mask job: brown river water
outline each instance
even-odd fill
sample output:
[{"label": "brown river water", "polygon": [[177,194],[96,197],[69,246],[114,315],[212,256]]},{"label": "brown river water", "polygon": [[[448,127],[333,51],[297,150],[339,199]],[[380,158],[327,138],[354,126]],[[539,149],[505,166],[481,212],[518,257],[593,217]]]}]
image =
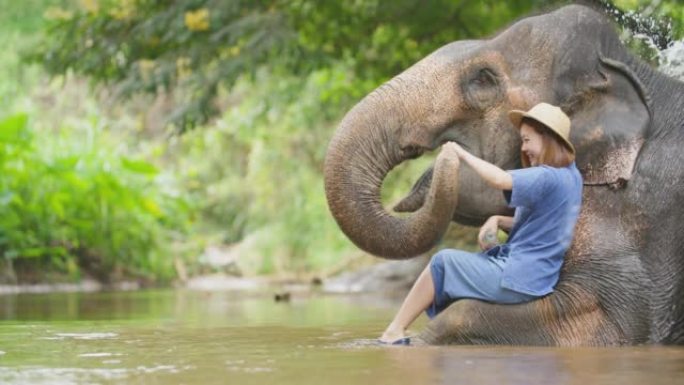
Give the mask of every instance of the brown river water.
[{"label": "brown river water", "polygon": [[[0,384],[285,384],[582,384],[684,384],[684,348],[655,346],[563,349],[556,348],[452,346],[446,347],[381,347],[372,344],[399,305],[400,299],[365,295],[294,294],[290,302],[274,302],[272,292],[204,292],[184,290],[165,291],[0,295]],[[424,316],[414,325],[418,331],[427,322]]]}]

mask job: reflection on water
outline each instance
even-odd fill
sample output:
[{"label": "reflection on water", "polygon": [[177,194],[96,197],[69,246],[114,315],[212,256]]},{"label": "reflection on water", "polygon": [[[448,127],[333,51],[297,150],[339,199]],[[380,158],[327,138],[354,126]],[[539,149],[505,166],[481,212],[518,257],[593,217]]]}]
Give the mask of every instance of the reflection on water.
[{"label": "reflection on water", "polygon": [[642,347],[611,349],[572,349],[492,347],[380,347],[372,343],[398,306],[396,300],[359,296],[355,297],[312,295],[295,296],[290,303],[274,303],[270,293],[205,293],[185,291],[146,292],[7,296],[0,300],[0,384],[11,384],[347,384],[359,383],[388,384],[404,383],[445,384],[670,384],[680,382],[684,373],[684,349],[675,347]]}]

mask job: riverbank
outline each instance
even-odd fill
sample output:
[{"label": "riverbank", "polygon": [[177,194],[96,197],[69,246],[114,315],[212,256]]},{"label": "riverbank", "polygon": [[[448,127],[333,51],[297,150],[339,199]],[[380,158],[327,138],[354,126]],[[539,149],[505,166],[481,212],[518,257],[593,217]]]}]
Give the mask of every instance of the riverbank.
[{"label": "riverbank", "polygon": [[141,290],[153,287],[164,287],[183,288],[196,291],[228,291],[269,290],[273,292],[275,300],[286,300],[291,294],[312,291],[340,294],[379,292],[391,293],[396,292],[402,293],[409,289],[427,262],[425,257],[401,261],[382,261],[375,264],[343,272],[327,278],[314,275],[306,277],[284,276],[266,276],[240,277],[224,273],[205,274],[174,282],[169,285],[152,285],[148,283],[133,280],[110,283],[103,283],[91,278],[85,278],[78,282],[68,283],[0,284],[0,295],[8,295],[32,293],[82,292],[123,291]]}]

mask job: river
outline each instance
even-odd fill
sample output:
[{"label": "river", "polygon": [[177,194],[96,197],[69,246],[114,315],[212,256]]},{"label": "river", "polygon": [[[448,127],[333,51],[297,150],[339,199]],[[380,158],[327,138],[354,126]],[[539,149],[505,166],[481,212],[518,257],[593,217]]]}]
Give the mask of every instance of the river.
[{"label": "river", "polygon": [[[398,306],[400,299],[363,295],[333,295],[304,291],[294,293],[289,302],[275,302],[270,291],[210,292],[183,290],[157,291],[0,295],[0,384],[161,384],[331,384],[624,384],[667,384],[684,383],[684,348],[649,346],[621,348],[583,348],[571,349],[516,347],[380,347],[372,344]],[[415,326],[418,331],[427,321],[422,317]]]}]

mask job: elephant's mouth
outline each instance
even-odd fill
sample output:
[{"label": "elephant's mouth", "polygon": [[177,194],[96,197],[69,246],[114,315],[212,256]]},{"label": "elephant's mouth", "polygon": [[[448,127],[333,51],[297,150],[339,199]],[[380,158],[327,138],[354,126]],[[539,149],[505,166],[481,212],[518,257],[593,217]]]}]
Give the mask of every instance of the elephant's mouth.
[{"label": "elephant's mouth", "polygon": [[478,215],[466,213],[457,209],[454,214],[454,220],[459,223],[463,225],[470,226],[480,226],[488,218],[485,216]]},{"label": "elephant's mouth", "polygon": [[475,221],[480,221],[485,218],[481,217],[483,216],[471,214],[463,212],[457,209],[455,212],[455,216],[459,217],[461,219],[468,221],[477,222]]},{"label": "elephant's mouth", "polygon": [[472,147],[466,143],[456,139],[449,138],[437,142],[433,145],[429,147],[427,146],[412,144],[401,147],[401,155],[404,160],[412,160],[418,158],[426,153],[435,151],[440,149],[445,143],[452,142],[456,143],[467,151],[473,153]]},{"label": "elephant's mouth", "polygon": [[401,148],[402,153],[402,157],[406,160],[412,160],[418,158],[427,152],[433,150],[431,149],[420,146],[414,145],[409,145]]}]

